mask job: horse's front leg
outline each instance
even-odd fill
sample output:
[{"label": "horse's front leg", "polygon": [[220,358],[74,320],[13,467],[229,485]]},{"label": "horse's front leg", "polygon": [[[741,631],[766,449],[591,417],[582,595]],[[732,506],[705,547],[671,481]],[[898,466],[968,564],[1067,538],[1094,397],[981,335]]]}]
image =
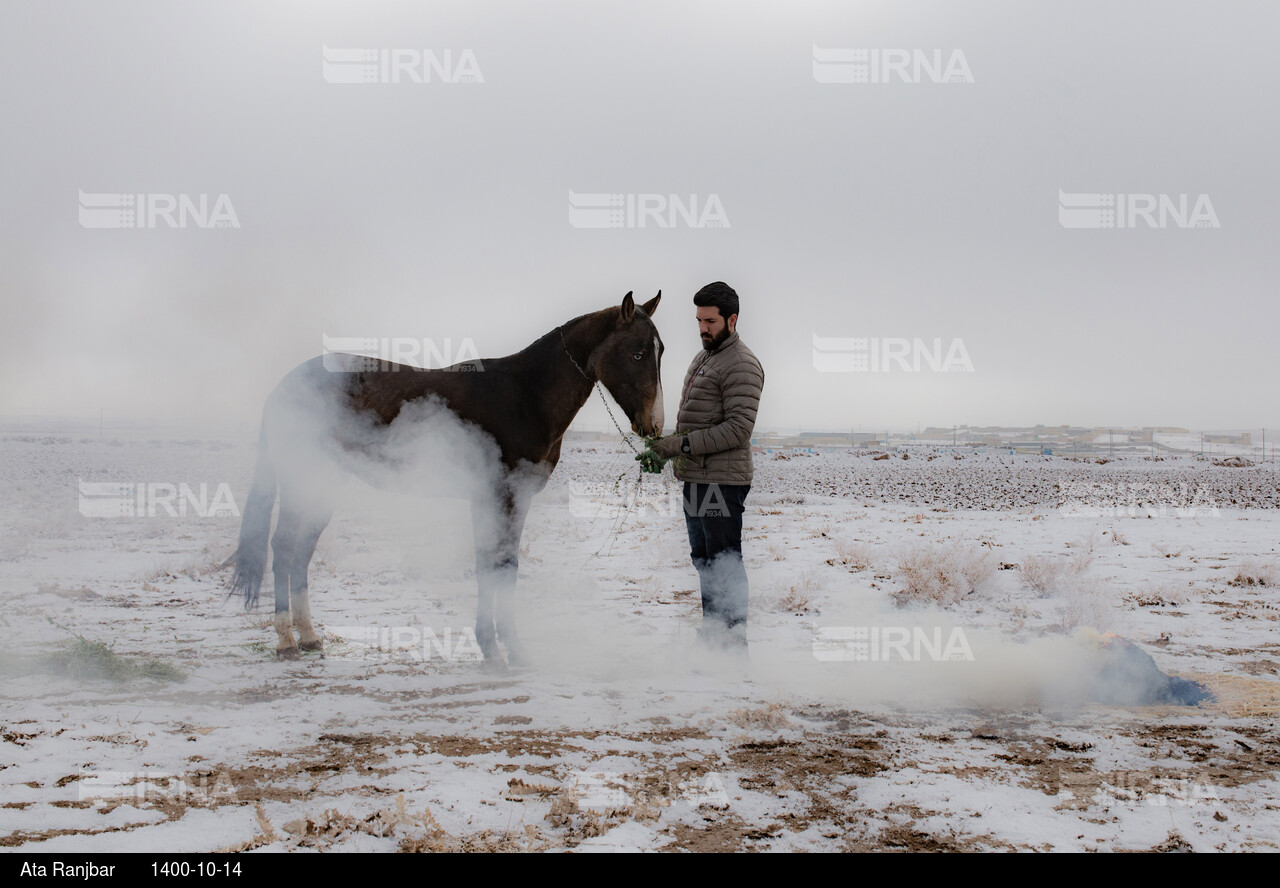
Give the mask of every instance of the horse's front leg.
[{"label": "horse's front leg", "polygon": [[478,567],[477,573],[480,590],[480,602],[477,620],[477,640],[486,659],[501,663],[501,656],[496,641],[500,640],[507,653],[507,662],[512,666],[527,665],[529,658],[518,636],[514,614],[515,589],[518,571],[518,555],[492,552],[486,557],[483,571]]},{"label": "horse's front leg", "polygon": [[472,501],[472,518],[475,548],[475,568],[478,596],[475,636],[487,666],[493,668],[502,665],[503,659],[498,646],[495,619],[495,602],[500,573],[498,569],[499,509],[498,504],[486,498],[477,498]]},{"label": "horse's front leg", "polygon": [[506,494],[496,501],[473,503],[473,524],[476,534],[476,571],[479,597],[476,630],[477,641],[487,661],[502,663],[501,654],[497,644],[499,639],[506,648],[508,663],[521,666],[528,662],[528,656],[517,634],[514,613],[514,595],[518,572],[519,546],[527,504],[525,499],[514,494]]},{"label": "horse's front leg", "polygon": [[[518,637],[514,614],[515,589],[518,567],[514,560],[510,565],[509,572],[504,572],[497,588],[497,606],[496,625],[498,636],[507,651],[508,661],[511,666],[522,666],[529,665],[530,659],[526,650]],[[518,538],[516,544],[518,549]]]},{"label": "horse's front leg", "polygon": [[492,667],[502,664],[503,660],[496,641],[496,632],[494,614],[494,587],[488,570],[482,567],[481,553],[477,550],[477,565],[476,574],[478,589],[478,600],[475,636],[486,663]]},{"label": "horse's front leg", "polygon": [[531,493],[521,488],[510,498],[505,516],[503,541],[501,550],[502,566],[497,591],[497,603],[496,626],[499,639],[506,648],[509,664],[513,666],[525,666],[530,664],[530,658],[518,636],[515,617],[515,591],[517,582],[520,544]]}]

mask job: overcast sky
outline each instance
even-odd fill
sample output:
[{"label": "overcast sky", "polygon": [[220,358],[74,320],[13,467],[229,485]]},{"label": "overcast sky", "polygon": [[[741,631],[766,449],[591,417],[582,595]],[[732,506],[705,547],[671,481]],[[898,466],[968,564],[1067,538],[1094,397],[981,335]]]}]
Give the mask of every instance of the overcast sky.
[{"label": "overcast sky", "polygon": [[[94,413],[255,422],[265,396],[287,370],[320,352],[322,335],[473,343],[481,357],[512,353],[571,317],[661,289],[667,412],[674,419],[680,379],[699,346],[691,295],[707,281],[726,280],[741,294],[740,333],[767,371],[759,426],[880,429],[953,424],[1173,424],[1199,428],[1280,426],[1280,310],[1277,306],[1280,88],[1272,58],[1280,5],[1261,3],[642,3],[13,3],[0,6],[0,89],[3,93],[0,414]],[[961,344],[971,370],[819,371],[812,337]],[[227,195],[235,226],[102,228],[97,195]],[[673,194],[719,225],[701,227],[679,214],[606,228],[574,227],[601,214],[571,209],[570,193],[667,202]],[[1183,227],[1177,214],[1133,217],[1134,228],[1067,227],[1098,220],[1099,195],[1162,195],[1201,204],[1216,226]],[[323,48],[375,50],[370,83],[342,83],[354,65]],[[414,50],[426,60],[391,83],[380,51]],[[579,428],[602,428],[609,421],[594,401],[579,416]],[[927,65],[937,52],[957,82],[935,82]],[[895,49],[912,59],[905,69],[882,68]]]}]

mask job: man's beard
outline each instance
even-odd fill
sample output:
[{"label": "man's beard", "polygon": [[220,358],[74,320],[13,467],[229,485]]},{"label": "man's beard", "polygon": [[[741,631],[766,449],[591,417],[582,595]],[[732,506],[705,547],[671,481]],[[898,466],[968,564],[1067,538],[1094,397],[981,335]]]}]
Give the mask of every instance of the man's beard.
[{"label": "man's beard", "polygon": [[712,338],[705,336],[701,337],[704,350],[713,351],[721,345],[732,335],[727,325],[719,334]]}]

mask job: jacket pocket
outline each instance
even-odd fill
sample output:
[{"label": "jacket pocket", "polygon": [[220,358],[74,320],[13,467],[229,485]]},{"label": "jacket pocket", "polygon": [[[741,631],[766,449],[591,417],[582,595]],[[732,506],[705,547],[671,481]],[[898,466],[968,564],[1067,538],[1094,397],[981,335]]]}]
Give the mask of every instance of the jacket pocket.
[{"label": "jacket pocket", "polygon": [[680,454],[677,458],[677,467],[681,473],[700,473],[706,468],[707,455],[696,455]]}]

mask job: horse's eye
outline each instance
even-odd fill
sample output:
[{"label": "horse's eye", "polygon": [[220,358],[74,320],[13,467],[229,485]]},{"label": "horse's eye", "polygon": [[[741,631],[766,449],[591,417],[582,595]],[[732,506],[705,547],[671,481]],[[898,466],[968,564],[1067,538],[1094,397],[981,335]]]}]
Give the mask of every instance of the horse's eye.
[{"label": "horse's eye", "polygon": [[643,352],[638,352],[633,355],[634,360],[639,361],[643,360],[644,354]]}]

